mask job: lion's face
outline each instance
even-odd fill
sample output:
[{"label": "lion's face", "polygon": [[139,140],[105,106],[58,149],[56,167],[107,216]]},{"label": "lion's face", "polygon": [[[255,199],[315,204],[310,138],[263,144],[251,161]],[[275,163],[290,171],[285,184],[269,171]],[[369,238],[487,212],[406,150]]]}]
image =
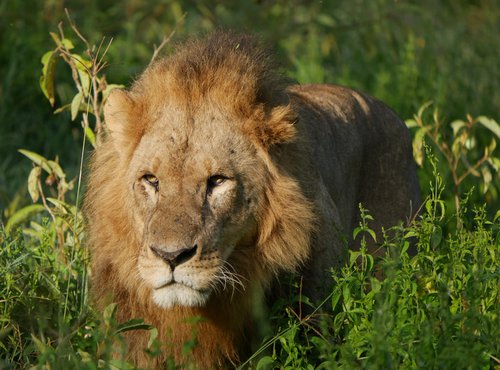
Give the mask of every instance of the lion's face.
[{"label": "lion's face", "polygon": [[255,211],[263,190],[258,184],[263,181],[255,181],[265,172],[258,158],[255,145],[236,128],[231,118],[221,115],[201,113],[195,117],[188,117],[177,112],[174,116],[167,111],[158,118],[140,140],[132,156],[127,174],[127,180],[134,204],[130,211],[142,244],[138,259],[138,268],[141,278],[152,288],[154,303],[166,308],[176,305],[189,306],[203,305],[214,290],[229,289],[243,289],[241,278],[231,265],[231,258],[255,238],[256,216]]}]

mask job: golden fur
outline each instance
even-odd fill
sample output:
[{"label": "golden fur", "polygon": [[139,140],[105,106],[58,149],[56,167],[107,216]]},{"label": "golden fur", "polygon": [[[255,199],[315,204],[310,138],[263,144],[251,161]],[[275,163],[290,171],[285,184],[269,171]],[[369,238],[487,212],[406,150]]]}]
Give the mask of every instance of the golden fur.
[{"label": "golden fur", "polygon": [[[101,309],[110,300],[118,303],[119,320],[140,317],[157,327],[164,345],[162,355],[151,360],[143,351],[147,344],[147,333],[137,331],[127,334],[130,359],[140,366],[159,367],[171,355],[177,363],[186,363],[181,346],[196,333],[197,345],[189,356],[200,368],[217,368],[239,362],[252,334],[252,306],[280,273],[298,271],[305,276],[305,291],[315,298],[320,296],[331,267],[341,263],[345,249],[335,230],[351,231],[356,222],[358,202],[363,202],[381,222],[376,227],[393,223],[410,215],[410,201],[418,202],[418,190],[411,162],[408,134],[398,118],[381,103],[353,91],[333,86],[290,86],[275,73],[270,57],[251,37],[219,33],[204,40],[191,41],[180,47],[175,54],[148,67],[128,92],[115,90],[107,102],[105,116],[109,132],[93,155],[85,206],[89,244],[92,250],[93,296]],[[200,316],[201,321],[190,325],[185,319]],[[370,189],[364,184],[371,178]]]}]

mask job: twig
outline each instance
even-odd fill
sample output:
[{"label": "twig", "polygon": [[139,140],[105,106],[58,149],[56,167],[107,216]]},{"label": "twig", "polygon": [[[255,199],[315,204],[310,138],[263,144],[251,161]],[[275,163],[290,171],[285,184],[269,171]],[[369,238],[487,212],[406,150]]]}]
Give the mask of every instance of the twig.
[{"label": "twig", "polygon": [[148,66],[152,65],[158,56],[160,52],[164,47],[165,45],[169,43],[172,38],[175,34],[179,25],[185,18],[187,14],[185,12],[176,24],[174,28],[168,36],[164,36],[162,41],[158,47],[155,44],[153,54],[149,63]]}]

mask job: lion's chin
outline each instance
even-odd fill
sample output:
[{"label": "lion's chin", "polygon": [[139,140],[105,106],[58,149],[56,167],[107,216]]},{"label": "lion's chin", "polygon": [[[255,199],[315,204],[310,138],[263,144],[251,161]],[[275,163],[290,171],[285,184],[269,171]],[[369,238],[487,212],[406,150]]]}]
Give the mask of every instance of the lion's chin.
[{"label": "lion's chin", "polygon": [[209,291],[199,291],[182,284],[176,283],[157,289],[153,290],[153,300],[156,305],[166,309],[176,306],[193,307],[199,307],[205,305],[210,295]]}]

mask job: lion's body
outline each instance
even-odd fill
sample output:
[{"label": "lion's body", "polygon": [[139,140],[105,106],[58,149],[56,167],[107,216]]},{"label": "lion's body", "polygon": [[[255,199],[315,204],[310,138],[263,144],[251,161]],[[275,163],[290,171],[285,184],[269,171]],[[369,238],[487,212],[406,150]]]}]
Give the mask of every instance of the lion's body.
[{"label": "lion's body", "polygon": [[[346,249],[338,233],[350,234],[358,219],[358,203],[362,203],[375,217],[377,230],[411,217],[419,202],[418,185],[412,160],[410,137],[402,121],[382,103],[354,91],[331,85],[286,86],[273,72],[266,55],[249,38],[219,34],[207,40],[194,42],[180,49],[177,54],[150,66],[128,93],[118,92],[110,97],[105,114],[110,133],[93,157],[86,206],[89,240],[93,255],[93,290],[97,303],[102,307],[109,298],[118,303],[120,320],[140,317],[156,326],[165,345],[164,354],[152,360],[143,352],[148,340],[147,332],[128,333],[129,357],[140,366],[159,366],[170,355],[179,363],[183,362],[182,344],[197,333],[197,345],[189,357],[203,369],[238,362],[253,330],[251,308],[280,272],[300,271],[303,275],[304,292],[314,299],[322,297],[330,268],[343,263]],[[191,325],[185,320],[195,315],[202,321]]]}]

